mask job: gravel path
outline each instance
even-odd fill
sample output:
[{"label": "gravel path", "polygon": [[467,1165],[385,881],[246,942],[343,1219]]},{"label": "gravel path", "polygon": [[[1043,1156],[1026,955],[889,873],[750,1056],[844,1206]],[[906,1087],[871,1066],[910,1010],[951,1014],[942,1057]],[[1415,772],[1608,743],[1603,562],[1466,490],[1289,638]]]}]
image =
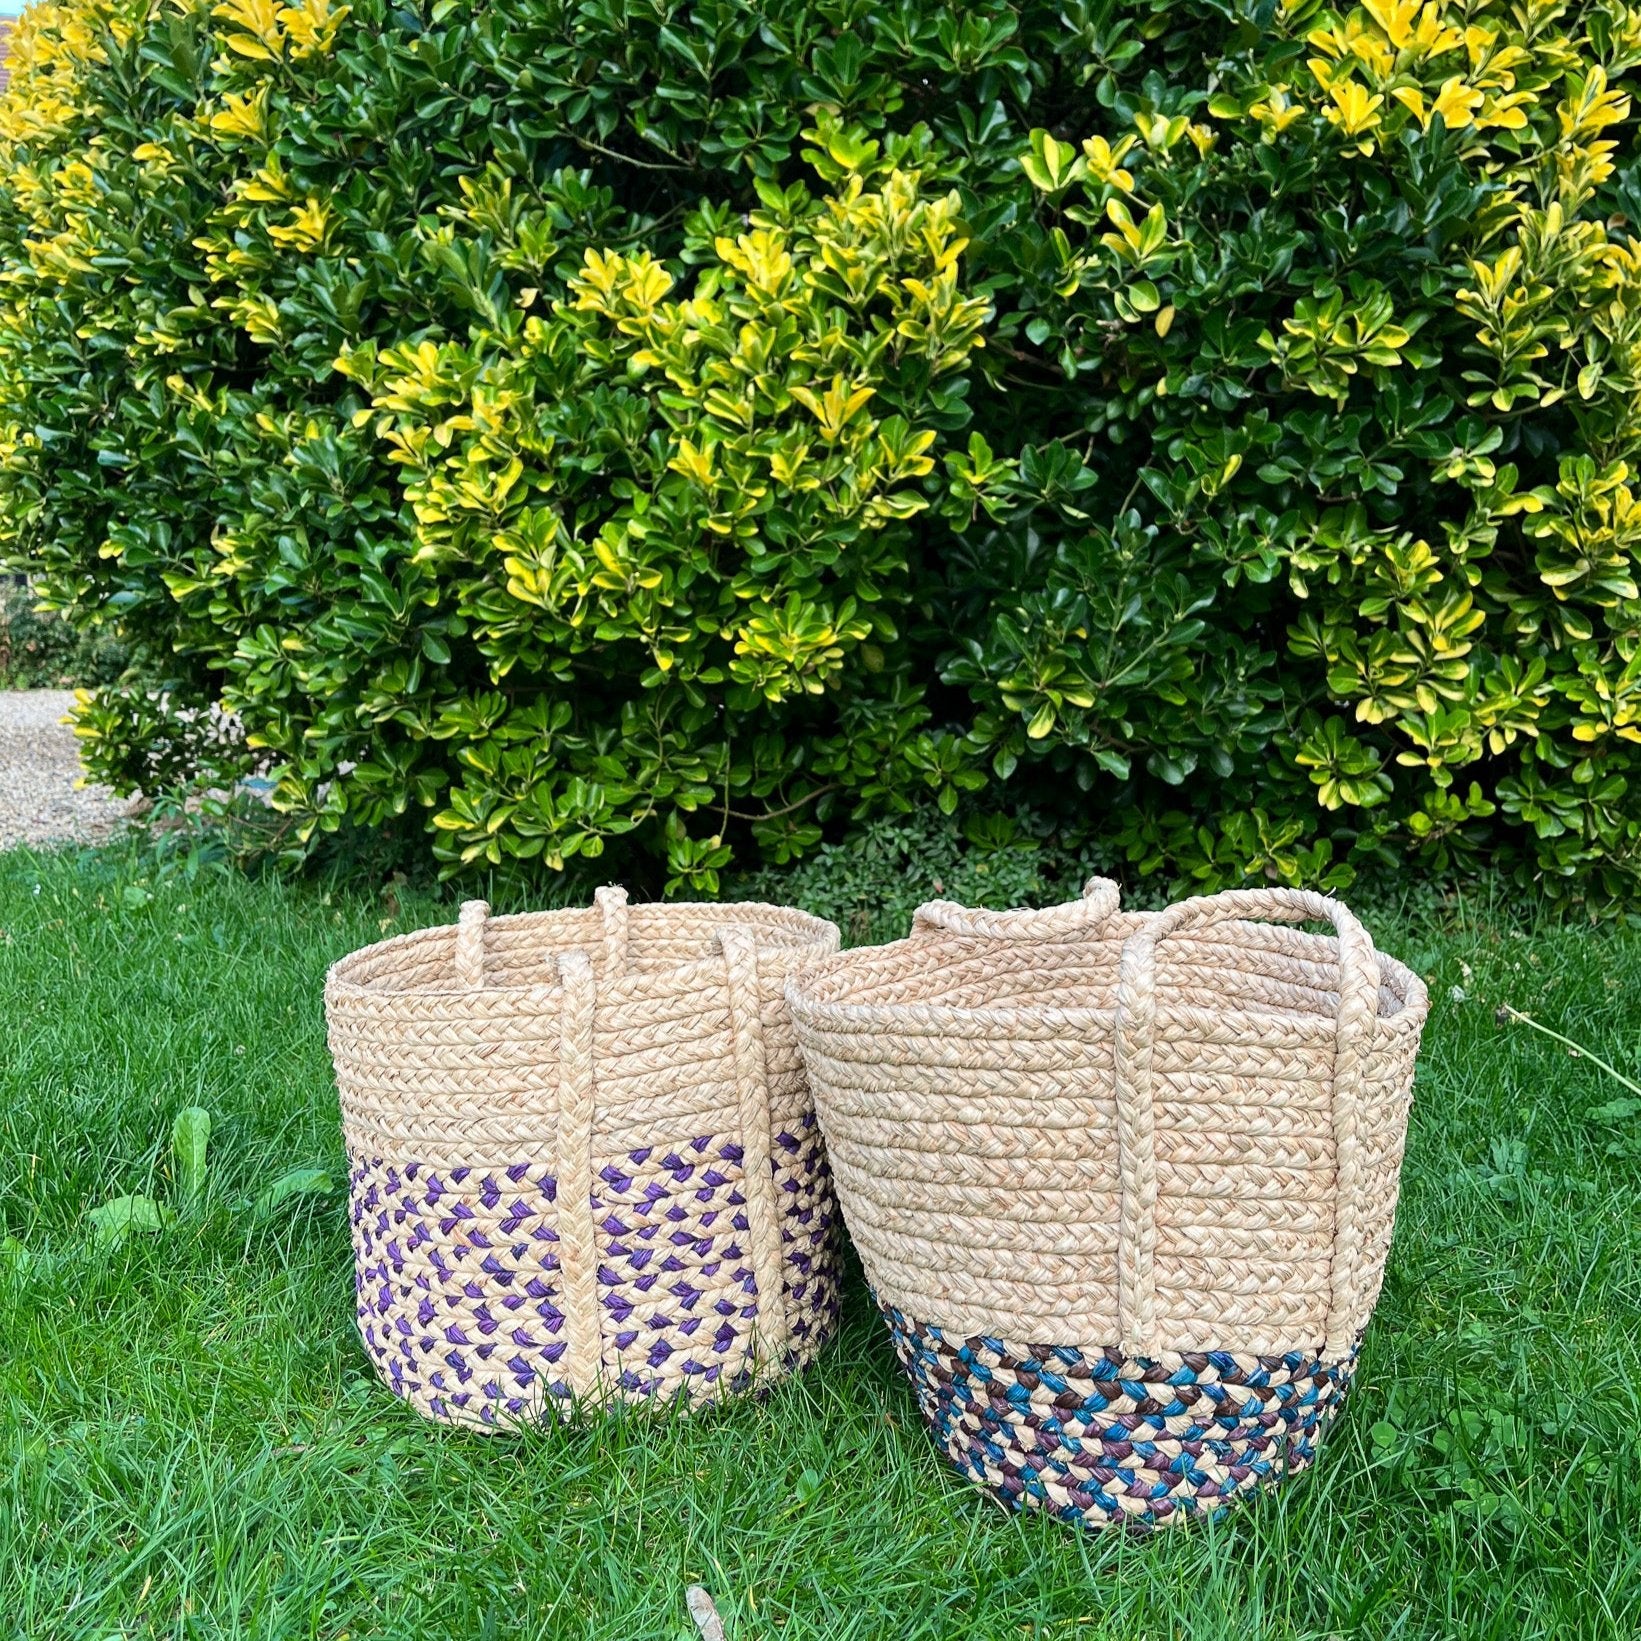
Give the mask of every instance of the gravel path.
[{"label": "gravel path", "polygon": [[75,788],[80,772],[77,744],[71,730],[59,722],[74,704],[74,692],[61,690],[0,691],[0,848],[60,841],[96,842],[107,838],[123,824],[132,806],[103,787]]}]

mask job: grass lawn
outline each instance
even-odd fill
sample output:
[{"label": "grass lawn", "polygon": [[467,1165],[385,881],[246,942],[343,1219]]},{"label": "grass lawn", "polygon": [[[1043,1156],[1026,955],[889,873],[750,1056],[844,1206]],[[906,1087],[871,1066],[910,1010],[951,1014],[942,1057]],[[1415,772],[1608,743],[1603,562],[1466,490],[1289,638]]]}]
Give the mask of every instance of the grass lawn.
[{"label": "grass lawn", "polygon": [[[385,930],[453,916],[424,898],[390,902],[211,874],[162,880],[124,848],[79,855],[0,854],[0,1234],[12,1238],[0,1267],[0,1636],[600,1637],[618,1641],[691,1636],[684,1586],[706,1584],[734,1641],[765,1637],[1121,1638],[1633,1636],[1641,1613],[1641,1530],[1634,1480],[1641,1415],[1641,1114],[1591,1062],[1494,1013],[1505,1002],[1574,1037],[1633,1077],[1641,1070],[1641,932],[1517,926],[1487,906],[1417,914],[1364,907],[1378,940],[1428,977],[1432,994],[1392,1264],[1354,1392],[1313,1476],[1223,1522],[1138,1542],[1005,1515],[948,1474],[922,1435],[884,1334],[852,1277],[842,1338],[803,1380],[695,1421],[637,1416],[580,1434],[552,1429],[496,1438],[430,1427],[376,1386],[355,1333],[343,1199],[301,1196],[262,1218],[235,1206],[288,1168],[317,1162],[341,1174],[341,1139],[322,1026],[321,977],[331,959]],[[165,1231],[98,1252],[87,1212],[126,1192],[171,1196],[169,1128],[186,1105],[205,1106],[216,1123],[203,1205]]]}]

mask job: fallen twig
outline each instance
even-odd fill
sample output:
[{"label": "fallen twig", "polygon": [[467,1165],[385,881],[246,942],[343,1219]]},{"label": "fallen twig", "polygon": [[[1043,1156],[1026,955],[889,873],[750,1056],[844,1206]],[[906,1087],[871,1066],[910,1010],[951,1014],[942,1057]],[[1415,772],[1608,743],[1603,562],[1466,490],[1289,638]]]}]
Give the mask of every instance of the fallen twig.
[{"label": "fallen twig", "polygon": [[1501,1022],[1507,1018],[1520,1022],[1564,1045],[1576,1056],[1587,1059],[1637,1095],[1641,1097],[1641,1085],[1619,1071],[1607,1061],[1572,1039],[1542,1024],[1531,1017],[1507,1004],[1501,1004],[1495,1015]]}]

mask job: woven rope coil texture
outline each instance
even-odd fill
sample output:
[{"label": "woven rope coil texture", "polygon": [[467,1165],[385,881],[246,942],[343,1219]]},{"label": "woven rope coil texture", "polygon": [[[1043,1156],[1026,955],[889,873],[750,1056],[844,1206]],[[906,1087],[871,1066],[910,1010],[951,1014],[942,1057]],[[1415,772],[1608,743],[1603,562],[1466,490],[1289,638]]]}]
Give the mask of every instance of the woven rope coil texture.
[{"label": "woven rope coil texture", "polygon": [[326,978],[327,1018],[349,1156],[360,1329],[388,1385],[433,1416],[490,1428],[570,1410],[598,1397],[714,1399],[806,1362],[832,1332],[837,1310],[835,1203],[813,1105],[784,998],[785,982],[803,961],[836,952],[836,927],[788,908],[754,905],[629,906],[623,890],[600,890],[591,909],[492,918],[482,902],[467,903],[456,925],[399,936],[345,957]]},{"label": "woven rope coil texture", "polygon": [[[976,914],[939,903],[920,912],[911,939],[817,962],[788,991],[849,1227],[880,1301],[946,1333],[1119,1349],[1136,1358],[1227,1348],[1262,1355],[1351,1349],[1375,1303],[1391,1235],[1415,1055],[1428,1002],[1422,981],[1374,948],[1363,926],[1336,900],[1291,890],[1250,890],[1183,902],[1158,915],[1118,912],[1113,885],[1095,879],[1081,903],[1037,913]],[[1285,925],[1309,920],[1332,922],[1330,938]]]}]

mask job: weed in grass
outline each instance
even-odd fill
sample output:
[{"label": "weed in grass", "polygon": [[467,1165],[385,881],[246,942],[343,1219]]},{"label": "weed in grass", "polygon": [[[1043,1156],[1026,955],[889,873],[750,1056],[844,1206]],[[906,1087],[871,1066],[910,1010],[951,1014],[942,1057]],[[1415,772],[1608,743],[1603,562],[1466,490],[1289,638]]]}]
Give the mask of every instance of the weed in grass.
[{"label": "weed in grass", "polygon": [[[139,854],[116,851],[0,859],[0,1633],[25,1637],[532,1637],[695,1640],[687,1587],[705,1589],[731,1641],[779,1637],[996,1641],[1259,1641],[1323,1637],[1606,1638],[1633,1636],[1641,1592],[1641,1536],[1629,1485],[1641,1412],[1641,1245],[1630,1157],[1615,1155],[1593,1055],[1632,1078],[1641,1064],[1641,933],[1513,925],[1484,899],[1370,907],[1375,936],[1426,976],[1435,999],[1417,1084],[1396,1245],[1355,1388],[1315,1472],[1239,1515],[1140,1543],[1005,1515],[947,1471],[922,1435],[884,1333],[852,1277],[839,1340],[807,1376],[693,1420],[635,1411],[593,1430],[540,1429],[498,1438],[428,1426],[377,1386],[354,1331],[350,1244],[341,1194],[297,1193],[266,1213],[246,1211],[298,1162],[340,1180],[344,1163],[323,1031],[321,985],[327,963],[358,944],[452,914],[413,885],[376,895],[156,868]],[[962,860],[885,848],[883,874],[834,860],[832,893],[812,879],[804,897],[831,915],[894,905],[932,878],[962,886]],[[177,1211],[175,1223],[92,1256],[91,1208],[137,1194]],[[212,1116],[202,1185],[174,1147],[178,1112],[195,1106]],[[1505,1003],[1572,1039],[1586,1056],[1494,1014]]]}]

